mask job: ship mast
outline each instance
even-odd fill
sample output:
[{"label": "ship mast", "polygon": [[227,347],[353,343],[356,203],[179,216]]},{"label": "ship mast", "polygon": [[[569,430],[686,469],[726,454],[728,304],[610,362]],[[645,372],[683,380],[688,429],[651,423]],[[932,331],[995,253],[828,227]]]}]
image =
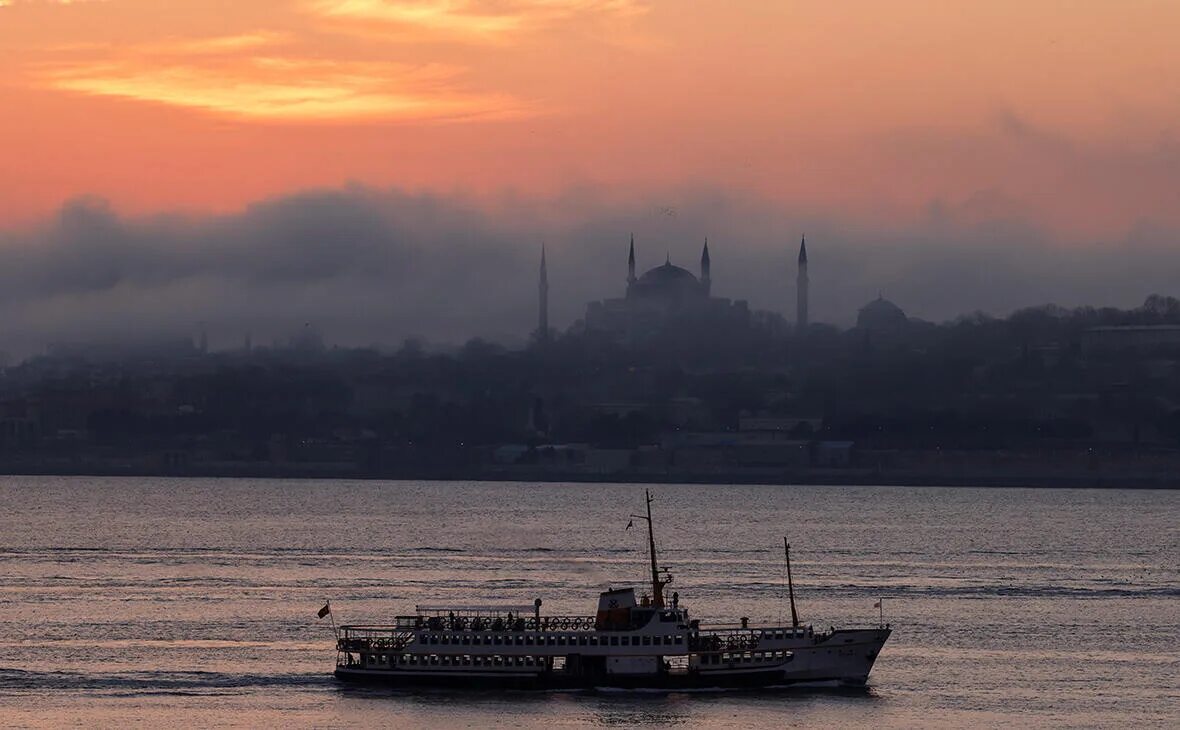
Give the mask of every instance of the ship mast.
[{"label": "ship mast", "polygon": [[784,542],[785,558],[787,574],[789,599],[790,603],[792,619],[792,626],[797,629],[799,625],[798,615],[796,609],[791,572],[790,559],[790,547],[786,537],[784,535]]},{"label": "ship mast", "polygon": [[646,520],[648,525],[649,541],[649,549],[652,589],[653,598],[652,602],[655,607],[664,607],[663,587],[672,582],[672,576],[668,575],[666,568],[664,580],[660,578],[654,536],[654,527],[651,512],[651,504],[653,500],[649,490],[645,490],[646,515],[630,515],[631,517]]}]

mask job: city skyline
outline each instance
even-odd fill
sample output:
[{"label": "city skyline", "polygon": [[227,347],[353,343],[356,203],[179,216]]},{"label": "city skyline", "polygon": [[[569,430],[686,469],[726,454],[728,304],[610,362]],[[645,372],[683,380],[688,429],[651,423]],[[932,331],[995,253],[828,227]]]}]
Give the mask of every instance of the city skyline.
[{"label": "city skyline", "polygon": [[216,332],[253,332],[264,341],[314,320],[345,344],[395,343],[411,335],[455,343],[476,336],[510,340],[536,324],[535,255],[543,241],[550,253],[549,320],[562,328],[618,285],[608,265],[631,230],[653,258],[689,261],[706,234],[725,261],[716,272],[716,293],[794,318],[792,243],[806,230],[824,251],[810,275],[812,318],[846,326],[880,289],[913,316],[936,322],[979,310],[998,316],[1039,304],[1133,307],[1150,293],[1173,294],[1171,272],[1180,266],[1180,167],[1176,99],[1160,93],[1180,72],[1165,28],[1180,11],[1151,1],[1065,7],[1052,3],[853,3],[834,8],[808,3],[675,4],[664,0],[513,0],[503,3],[357,0],[265,0],[244,6],[178,2],[7,0],[0,2],[0,41],[10,61],[0,73],[6,132],[0,136],[0,283],[6,305],[0,316],[12,352],[36,352],[48,342],[99,337],[128,328],[172,333],[203,320]]}]

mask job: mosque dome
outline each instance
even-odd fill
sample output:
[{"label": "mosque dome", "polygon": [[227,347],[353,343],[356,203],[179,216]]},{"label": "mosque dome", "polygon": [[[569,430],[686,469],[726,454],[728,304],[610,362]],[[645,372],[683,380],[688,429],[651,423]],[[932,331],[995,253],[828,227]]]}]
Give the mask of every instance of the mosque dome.
[{"label": "mosque dome", "polygon": [[879,331],[892,331],[904,327],[909,321],[903,310],[895,304],[879,295],[877,299],[870,302],[859,310],[857,318],[857,327],[868,330]]},{"label": "mosque dome", "polygon": [[633,285],[629,293],[632,296],[670,298],[679,298],[707,295],[703,285],[694,274],[683,268],[674,265],[669,262],[651,269],[638,278]]}]

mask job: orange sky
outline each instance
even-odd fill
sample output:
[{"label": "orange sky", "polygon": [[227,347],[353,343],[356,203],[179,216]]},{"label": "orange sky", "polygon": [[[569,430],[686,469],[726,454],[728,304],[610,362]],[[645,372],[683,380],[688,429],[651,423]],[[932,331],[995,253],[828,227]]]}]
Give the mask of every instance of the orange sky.
[{"label": "orange sky", "polygon": [[1070,239],[1119,237],[1138,224],[1180,225],[1180,56],[1174,38],[1180,14],[1175,0],[776,0],[0,0],[0,225],[34,221],[76,195],[102,195],[122,211],[231,210],[286,191],[352,182],[484,194],[556,195],[573,186],[599,186],[621,197],[706,186],[870,225],[904,226],[942,205],[963,219],[1020,216]]}]

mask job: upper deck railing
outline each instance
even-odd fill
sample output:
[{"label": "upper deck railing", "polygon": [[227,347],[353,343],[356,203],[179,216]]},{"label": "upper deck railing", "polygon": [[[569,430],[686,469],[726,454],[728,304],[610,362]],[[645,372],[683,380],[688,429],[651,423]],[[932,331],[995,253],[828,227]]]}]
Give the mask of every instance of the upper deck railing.
[{"label": "upper deck railing", "polygon": [[402,632],[428,630],[432,631],[475,632],[546,632],[569,631],[593,631],[596,627],[596,618],[592,616],[541,616],[538,620],[537,616],[506,616],[416,615],[412,616],[397,616],[393,625],[356,625],[342,626],[341,631],[364,632]]}]

